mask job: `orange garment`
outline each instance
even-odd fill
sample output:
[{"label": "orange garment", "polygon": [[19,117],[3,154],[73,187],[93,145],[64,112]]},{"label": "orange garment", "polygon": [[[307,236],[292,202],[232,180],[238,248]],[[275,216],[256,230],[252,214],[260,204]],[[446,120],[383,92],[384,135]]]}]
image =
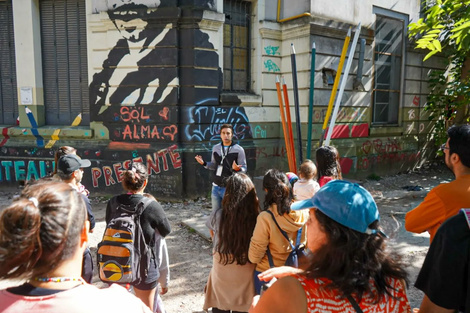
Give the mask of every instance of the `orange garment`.
[{"label": "orange garment", "polygon": [[[332,282],[326,278],[308,279],[300,275],[294,275],[299,281],[305,292],[307,300],[307,313],[322,312],[341,313],[354,313],[356,312],[352,305],[347,298],[341,297],[338,290],[329,288],[326,286]],[[380,312],[381,313],[410,313],[411,310],[404,285],[398,280],[393,278],[387,278],[392,288],[388,290],[391,292],[392,297],[386,294],[382,298],[377,304],[374,305],[375,295],[371,294],[364,294],[360,303],[358,304],[364,313]]]},{"label": "orange garment", "polygon": [[431,243],[437,230],[442,223],[449,218],[457,214],[461,208],[470,208],[470,175],[464,175],[449,183],[441,184],[432,189],[427,195],[422,203],[406,214],[405,221],[405,227],[407,231],[417,233],[428,231],[430,235],[430,241]]}]

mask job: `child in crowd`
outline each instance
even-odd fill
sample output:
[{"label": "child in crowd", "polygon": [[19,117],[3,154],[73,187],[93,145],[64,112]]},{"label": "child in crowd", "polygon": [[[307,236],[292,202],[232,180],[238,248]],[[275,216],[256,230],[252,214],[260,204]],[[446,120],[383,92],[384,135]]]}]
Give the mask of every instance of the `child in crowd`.
[{"label": "child in crowd", "polygon": [[317,174],[317,169],[315,165],[312,161],[307,159],[301,165],[299,169],[299,176],[300,180],[296,182],[296,183],[293,187],[294,196],[294,200],[298,201],[299,200],[303,200],[312,198],[313,196],[320,188],[319,184],[314,180]]},{"label": "child in crowd", "polygon": [[339,161],[339,154],[336,148],[332,146],[321,146],[316,151],[316,160],[318,171],[318,182],[320,187],[324,186],[324,185],[330,181],[338,179],[342,179],[341,169]]},{"label": "child in crowd", "polygon": [[[161,236],[157,229],[155,232],[155,247],[156,259],[160,276],[159,275],[158,281],[160,288],[157,285],[157,290],[155,294],[154,303],[154,313],[165,313],[164,305],[160,295],[165,295],[168,291],[168,287],[170,278],[169,259],[168,251],[166,242],[165,238]],[[158,200],[152,195],[148,193],[145,193],[142,195],[156,201]]]}]

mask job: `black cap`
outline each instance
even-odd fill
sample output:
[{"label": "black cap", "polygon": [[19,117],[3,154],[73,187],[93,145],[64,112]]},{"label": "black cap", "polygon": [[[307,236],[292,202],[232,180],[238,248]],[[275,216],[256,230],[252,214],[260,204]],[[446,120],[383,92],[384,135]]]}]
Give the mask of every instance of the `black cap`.
[{"label": "black cap", "polygon": [[69,154],[61,157],[60,158],[58,162],[58,171],[59,171],[65,174],[70,174],[77,170],[81,168],[89,167],[92,165],[91,164],[90,160],[86,159],[82,159],[76,155],[74,154]]}]

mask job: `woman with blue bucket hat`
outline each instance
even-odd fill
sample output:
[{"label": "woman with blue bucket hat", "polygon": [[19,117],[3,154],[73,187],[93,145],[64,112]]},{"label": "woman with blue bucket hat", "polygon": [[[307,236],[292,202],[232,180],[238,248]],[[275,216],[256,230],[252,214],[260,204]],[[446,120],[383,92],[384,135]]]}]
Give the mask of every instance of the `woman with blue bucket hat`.
[{"label": "woman with blue bucket hat", "polygon": [[307,246],[311,252],[307,267],[303,270],[287,268],[271,269],[269,273],[262,273],[259,278],[265,280],[274,276],[282,278],[275,282],[261,297],[255,297],[250,312],[281,312],[285,313],[294,312],[365,312],[412,312],[406,294],[406,284],[407,274],[397,254],[387,251],[385,243],[386,236],[379,228],[379,215],[376,203],[368,191],[359,185],[341,180],[334,180],[325,185],[310,199],[299,201],[292,204],[291,209],[295,211],[309,209],[309,217],[307,223]]}]

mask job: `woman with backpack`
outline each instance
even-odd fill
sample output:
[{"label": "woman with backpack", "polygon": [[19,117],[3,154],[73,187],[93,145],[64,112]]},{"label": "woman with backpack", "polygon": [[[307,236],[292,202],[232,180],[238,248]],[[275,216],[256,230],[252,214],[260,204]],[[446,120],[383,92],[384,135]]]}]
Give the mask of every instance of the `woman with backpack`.
[{"label": "woman with backpack", "polygon": [[259,211],[259,204],[254,185],[248,176],[243,173],[236,173],[227,179],[226,188],[221,207],[210,216],[206,224],[213,232],[213,264],[205,290],[205,297],[204,310],[211,308],[213,313],[248,312],[254,295],[253,272],[255,267],[248,259],[248,251],[251,235],[253,231]]},{"label": "woman with backpack", "polygon": [[85,282],[81,276],[82,256],[89,240],[89,225],[85,204],[80,194],[69,184],[48,179],[41,179],[26,186],[19,197],[0,212],[0,279],[19,279],[18,282],[25,281],[19,285],[0,290],[0,313],[57,313],[62,312],[85,313],[96,313],[111,312],[120,313],[139,312],[152,313],[147,306],[121,286],[115,285],[100,289]]},{"label": "woman with backpack", "polygon": [[[293,200],[293,195],[292,188],[286,175],[282,172],[276,169],[269,169],[263,179],[263,187],[266,193],[264,204],[264,211],[259,214],[253,234],[251,239],[249,251],[249,258],[250,262],[257,264],[254,275],[255,289],[256,294],[260,294],[261,286],[266,282],[261,282],[258,277],[259,274],[273,266],[283,266],[292,250],[291,243],[295,245],[300,229],[300,244],[306,244],[306,238],[304,225],[308,217],[308,213],[304,212],[291,211],[290,206]],[[270,265],[267,252],[268,247],[272,257],[273,265]],[[287,234],[291,242],[288,241],[283,232]]]},{"label": "woman with backpack", "polygon": [[[155,254],[155,231],[157,230],[162,237],[166,237],[170,233],[171,229],[170,224],[161,205],[157,201],[144,197],[144,191],[148,182],[148,174],[147,167],[141,163],[133,163],[130,169],[123,172],[122,181],[122,186],[127,192],[110,199],[107,205],[106,212],[106,223],[109,227],[111,217],[115,216],[113,210],[116,210],[118,205],[123,205],[127,207],[136,207],[143,201],[150,201],[140,216],[140,224],[145,240],[145,244],[152,249],[152,258],[149,263],[146,276],[142,277],[141,281],[131,282],[136,296],[142,300],[153,311],[154,301],[159,275],[159,271]],[[148,267],[141,258],[141,266]],[[97,252],[100,253],[100,247]]]}]

